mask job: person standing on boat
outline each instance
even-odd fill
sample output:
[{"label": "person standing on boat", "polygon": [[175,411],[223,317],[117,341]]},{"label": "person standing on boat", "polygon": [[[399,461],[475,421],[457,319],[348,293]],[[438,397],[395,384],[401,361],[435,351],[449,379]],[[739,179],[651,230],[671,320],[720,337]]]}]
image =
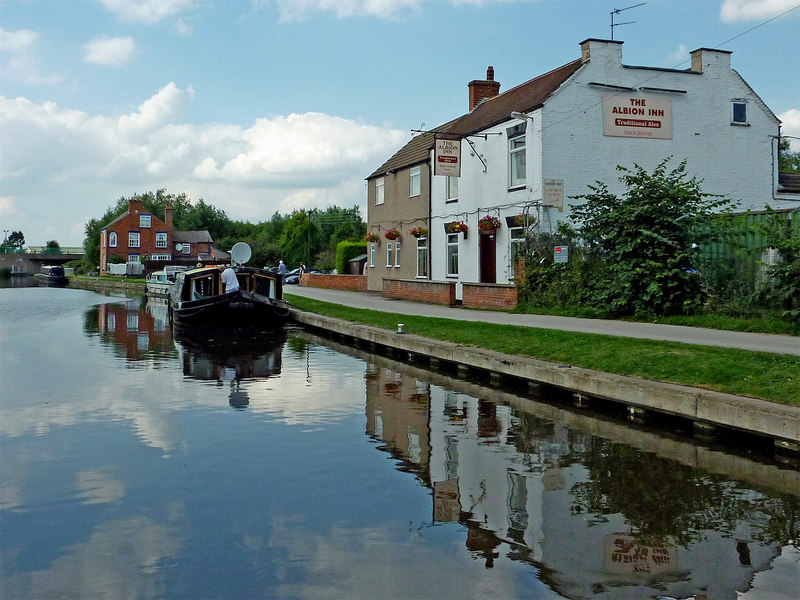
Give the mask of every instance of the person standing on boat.
[{"label": "person standing on boat", "polygon": [[286,270],[287,272],[286,266],[282,260],[283,259],[279,260],[279,272],[281,276],[282,281],[285,281],[286,275]]},{"label": "person standing on boat", "polygon": [[221,280],[225,287],[225,294],[239,290],[239,282],[233,269],[220,264],[218,268],[221,273]]}]

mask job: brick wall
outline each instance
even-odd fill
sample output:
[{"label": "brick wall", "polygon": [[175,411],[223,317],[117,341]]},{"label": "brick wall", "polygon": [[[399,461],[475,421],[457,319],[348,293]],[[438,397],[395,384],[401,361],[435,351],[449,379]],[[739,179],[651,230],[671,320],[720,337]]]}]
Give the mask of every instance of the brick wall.
[{"label": "brick wall", "polygon": [[304,273],[301,278],[300,284],[304,286],[343,290],[354,291],[367,291],[367,277],[364,275],[349,275],[339,274],[335,275],[312,273]]},{"label": "brick wall", "polygon": [[386,297],[442,304],[452,306],[456,304],[456,291],[454,282],[439,282],[427,280],[417,280],[383,279],[382,293]]},{"label": "brick wall", "polygon": [[462,283],[462,306],[472,308],[501,309],[512,309],[517,305],[518,299],[517,289],[514,285],[498,284],[466,283]]}]

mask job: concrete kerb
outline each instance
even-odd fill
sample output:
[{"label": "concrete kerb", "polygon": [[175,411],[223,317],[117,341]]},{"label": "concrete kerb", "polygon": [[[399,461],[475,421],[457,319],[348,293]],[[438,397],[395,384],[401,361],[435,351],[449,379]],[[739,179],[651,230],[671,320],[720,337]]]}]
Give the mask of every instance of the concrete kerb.
[{"label": "concrete kerb", "polygon": [[705,424],[741,430],[800,445],[800,412],[797,408],[757,399],[675,384],[653,381],[554,363],[531,358],[507,355],[489,350],[436,340],[408,333],[402,334],[366,325],[359,324],[292,309],[292,316],[297,323],[386,347],[495,374],[558,387],[586,396],[619,402],[632,407],[672,414]]}]

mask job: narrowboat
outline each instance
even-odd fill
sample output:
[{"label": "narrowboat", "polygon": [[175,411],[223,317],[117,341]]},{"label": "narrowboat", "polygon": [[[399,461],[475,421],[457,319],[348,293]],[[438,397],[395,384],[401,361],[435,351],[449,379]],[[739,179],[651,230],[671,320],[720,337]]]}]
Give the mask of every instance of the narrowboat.
[{"label": "narrowboat", "polygon": [[36,274],[37,279],[49,286],[63,286],[67,284],[68,280],[65,274],[64,268],[61,266],[47,265],[43,265],[39,273]]},{"label": "narrowboat", "polygon": [[289,305],[283,298],[281,275],[263,269],[238,266],[234,268],[239,287],[238,291],[226,292],[222,279],[222,272],[215,266],[197,268],[178,273],[175,282],[170,291],[170,319],[175,326],[281,326],[289,317]]},{"label": "narrowboat", "polygon": [[162,270],[149,273],[146,277],[145,292],[148,297],[168,297],[173,283],[168,280],[165,271]]}]

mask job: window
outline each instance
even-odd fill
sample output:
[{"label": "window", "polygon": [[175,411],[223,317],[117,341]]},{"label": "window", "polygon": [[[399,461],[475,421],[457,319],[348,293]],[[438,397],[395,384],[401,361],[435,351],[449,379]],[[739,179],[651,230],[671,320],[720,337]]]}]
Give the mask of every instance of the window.
[{"label": "window", "polygon": [[376,187],[375,204],[379,205],[384,203],[384,178],[382,177],[377,179],[375,183]]},{"label": "window", "polygon": [[129,233],[128,248],[140,248],[140,233],[137,231],[131,231]]},{"label": "window", "polygon": [[183,243],[182,246],[182,254],[187,255],[191,254],[191,245],[188,243]]},{"label": "window", "polygon": [[155,253],[150,256],[150,260],[155,261],[162,261],[171,260],[171,255],[169,254],[161,254]]},{"label": "window", "polygon": [[375,267],[376,243],[372,243],[371,245],[370,243],[370,253],[369,266],[371,267]]},{"label": "window", "polygon": [[151,226],[151,215],[149,214],[141,214],[140,217],[140,228],[150,228]]},{"label": "window", "polygon": [[117,247],[117,237],[118,237],[116,232],[110,232],[109,235],[109,247]]},{"label": "window", "polygon": [[526,185],[526,155],[525,134],[509,139],[509,164],[510,172],[509,187],[513,188]]},{"label": "window", "polygon": [[391,243],[387,243],[386,248],[386,266],[391,268],[392,264],[392,250],[393,244]]},{"label": "window", "polygon": [[400,267],[400,259],[401,243],[399,242],[395,242],[394,263],[394,267]]},{"label": "window", "polygon": [[421,192],[420,190],[421,178],[421,168],[418,166],[410,168],[410,190],[409,197],[419,196]]},{"label": "window", "polygon": [[155,247],[162,249],[167,248],[167,232],[157,232],[155,240]]},{"label": "window", "polygon": [[524,228],[512,228],[510,231],[510,244],[511,242],[510,254],[511,262],[509,270],[512,276],[515,274],[515,268],[520,258],[524,257],[525,249],[525,232]]},{"label": "window", "polygon": [[746,101],[734,100],[732,103],[732,124],[748,124],[747,115],[747,105]]},{"label": "window", "polygon": [[428,254],[427,237],[421,237],[417,239],[416,259],[417,258],[416,276],[427,278],[428,274]]},{"label": "window", "polygon": [[447,245],[446,249],[447,253],[447,276],[458,276],[458,252],[459,234],[447,234]]},{"label": "window", "polygon": [[128,254],[127,261],[127,263],[138,264],[142,263],[141,262],[140,258],[140,254],[136,253],[132,253],[134,254]]},{"label": "window", "polygon": [[459,177],[449,176],[447,178],[447,193],[446,202],[454,202],[458,201],[458,191]]}]

